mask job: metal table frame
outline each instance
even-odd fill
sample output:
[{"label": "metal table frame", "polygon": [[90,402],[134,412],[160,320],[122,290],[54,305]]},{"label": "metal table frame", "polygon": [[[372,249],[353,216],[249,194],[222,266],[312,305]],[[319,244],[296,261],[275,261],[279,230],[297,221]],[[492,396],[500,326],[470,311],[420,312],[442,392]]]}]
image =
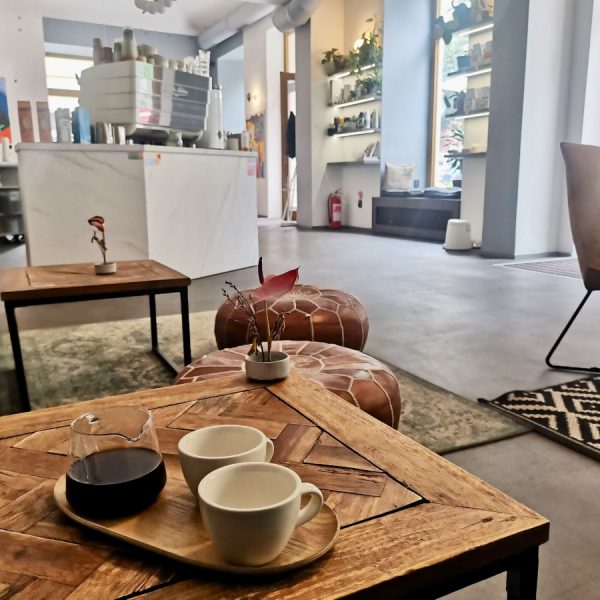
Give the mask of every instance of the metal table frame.
[{"label": "metal table frame", "polygon": [[161,361],[168,368],[175,374],[179,371],[178,367],[159,350],[156,308],[156,294],[179,293],[180,297],[183,349],[184,364],[188,365],[191,361],[191,344],[190,339],[188,295],[187,286],[158,289],[87,294],[82,293],[45,299],[41,298],[26,300],[8,300],[4,301],[15,366],[17,382],[21,404],[24,411],[31,410],[19,336],[18,326],[14,309],[29,306],[53,304],[139,296],[149,296],[149,301],[152,351]]}]

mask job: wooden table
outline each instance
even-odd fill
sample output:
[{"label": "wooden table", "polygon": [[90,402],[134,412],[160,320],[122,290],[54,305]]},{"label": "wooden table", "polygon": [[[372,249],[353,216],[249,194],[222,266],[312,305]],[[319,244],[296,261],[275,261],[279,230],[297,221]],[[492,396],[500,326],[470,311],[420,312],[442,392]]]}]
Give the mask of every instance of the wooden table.
[{"label": "wooden table", "polygon": [[[304,598],[311,600],[356,595],[371,598],[433,598],[505,570],[510,599],[535,599],[538,546],[548,540],[549,522],[525,506],[373,418],[293,370],[287,380],[273,385],[250,383],[241,375],[151,390],[0,418],[0,592],[21,593],[23,598],[109,598],[139,594],[146,599],[247,598]],[[170,481],[185,487],[176,454],[178,439],[189,430],[217,423],[242,423],[261,428],[275,443],[274,461],[291,466],[304,480],[318,485],[338,517],[342,528],[334,549],[318,561],[295,572],[258,579],[222,575],[183,566],[103,536],[69,521],[55,507],[51,489],[68,467],[68,423],[78,415],[98,407],[132,404],[143,405],[152,410]]]},{"label": "wooden table", "polygon": [[189,326],[189,312],[187,290],[191,282],[188,277],[154,260],[119,261],[117,274],[97,276],[91,263],[12,268],[0,271],[0,299],[4,301],[16,372],[18,387],[23,410],[30,410],[30,406],[15,311],[18,307],[145,295],[149,295],[152,351],[176,374],[179,369],[159,350],[156,315],[156,294],[180,293],[184,364],[191,363],[191,352]]}]

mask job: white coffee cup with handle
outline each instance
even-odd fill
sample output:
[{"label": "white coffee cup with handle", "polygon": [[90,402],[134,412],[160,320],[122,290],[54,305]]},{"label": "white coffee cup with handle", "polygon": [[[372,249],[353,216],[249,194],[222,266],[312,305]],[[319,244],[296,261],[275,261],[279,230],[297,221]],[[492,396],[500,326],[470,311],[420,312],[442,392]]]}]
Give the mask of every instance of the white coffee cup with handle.
[{"label": "white coffee cup with handle", "polygon": [[[303,483],[294,471],[281,465],[261,462],[229,465],[211,472],[198,485],[199,503],[203,522],[212,540],[216,553],[224,560],[232,564],[246,566],[260,566],[272,561],[284,550],[295,528],[312,519],[319,513],[323,504],[323,496],[317,487],[309,483]],[[310,497],[308,504],[301,509],[301,499],[306,496]]]},{"label": "white coffee cup with handle", "polygon": [[192,494],[197,498],[198,484],[207,474],[223,466],[244,462],[270,462],[274,451],[273,442],[261,431],[252,427],[234,424],[210,426],[193,431],[183,436],[178,442],[178,450],[182,471]]}]

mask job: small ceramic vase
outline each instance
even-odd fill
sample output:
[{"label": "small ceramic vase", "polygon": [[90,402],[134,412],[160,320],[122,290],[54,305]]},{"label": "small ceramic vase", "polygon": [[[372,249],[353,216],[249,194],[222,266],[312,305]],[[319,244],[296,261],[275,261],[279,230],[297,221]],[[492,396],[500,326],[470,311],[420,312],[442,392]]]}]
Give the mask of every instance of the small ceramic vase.
[{"label": "small ceramic vase", "polygon": [[96,275],[108,275],[113,274],[117,272],[117,262],[108,262],[106,263],[99,263],[94,265]]},{"label": "small ceramic vase", "polygon": [[271,361],[263,361],[261,353],[245,356],[245,364],[246,374],[249,379],[261,381],[268,381],[286,378],[289,374],[290,366],[289,356],[285,353],[280,351],[271,351]]}]

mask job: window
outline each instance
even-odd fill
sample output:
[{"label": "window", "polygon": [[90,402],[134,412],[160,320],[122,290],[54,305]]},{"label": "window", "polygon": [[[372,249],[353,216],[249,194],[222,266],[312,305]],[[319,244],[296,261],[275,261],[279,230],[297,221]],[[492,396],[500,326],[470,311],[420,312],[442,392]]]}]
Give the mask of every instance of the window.
[{"label": "window", "polygon": [[73,56],[66,54],[46,53],[45,58],[46,77],[48,92],[48,98],[49,108],[52,114],[57,108],[68,108],[72,110],[78,106],[79,90],[79,86],[77,78],[83,70],[93,66],[93,61],[90,57],[78,56]]},{"label": "window", "polygon": [[430,144],[430,163],[431,185],[447,187],[462,184],[464,156],[473,155],[481,157],[486,154],[492,63],[493,11],[493,0],[470,1],[471,10],[477,10],[475,18],[469,13],[461,19],[457,8],[469,6],[452,0],[436,0],[436,16],[452,26],[445,31],[451,34],[445,41],[438,39],[435,43],[432,106],[432,126]]}]

